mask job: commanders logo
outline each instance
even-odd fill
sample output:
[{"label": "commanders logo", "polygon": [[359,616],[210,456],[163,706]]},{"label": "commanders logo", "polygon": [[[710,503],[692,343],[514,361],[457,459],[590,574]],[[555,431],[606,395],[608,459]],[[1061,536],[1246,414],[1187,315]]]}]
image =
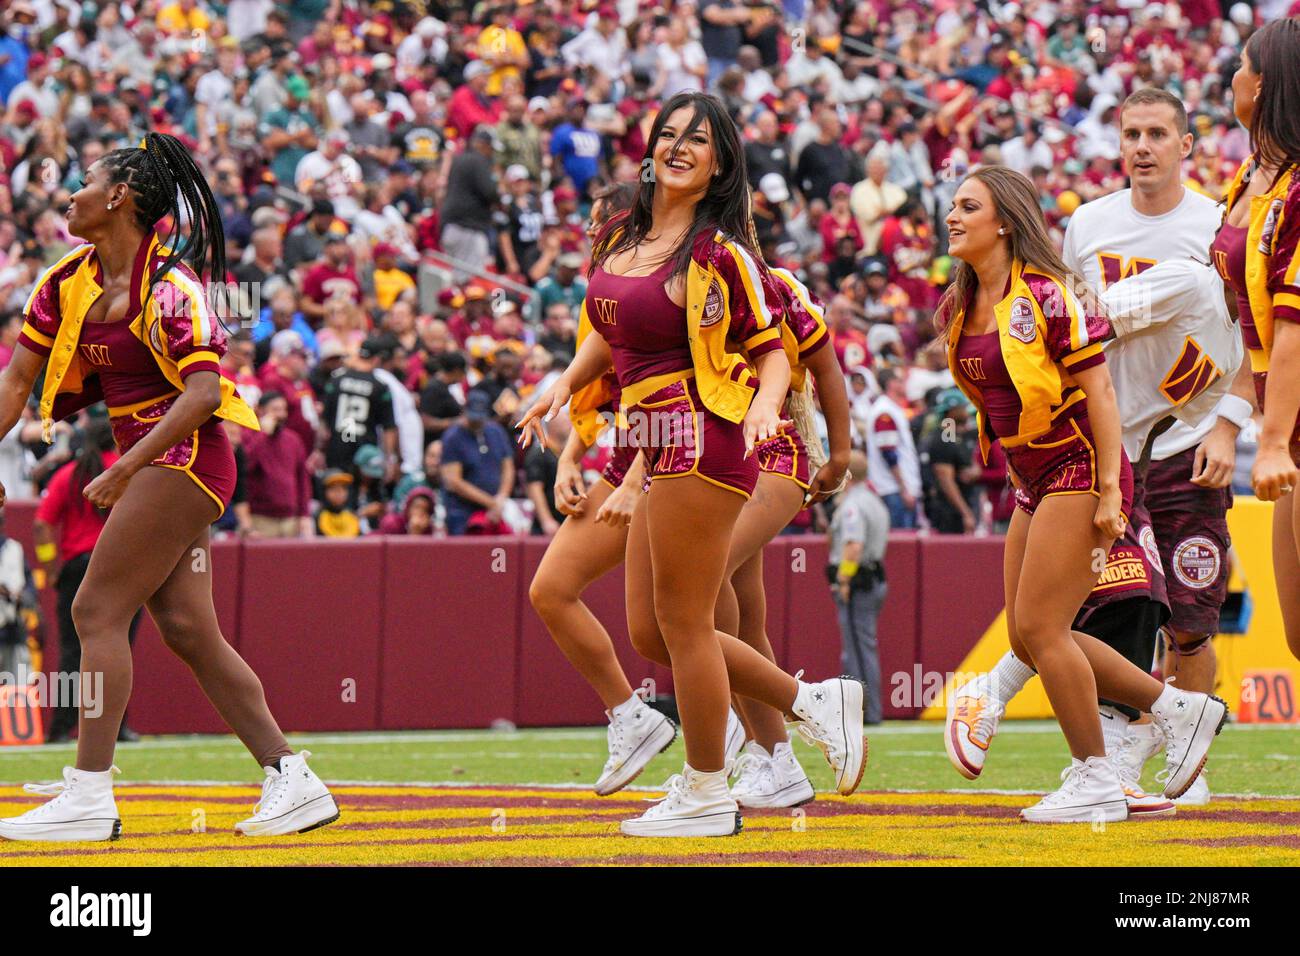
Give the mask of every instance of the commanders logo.
[{"label": "commanders logo", "polygon": [[1158,547],[1152,528],[1148,525],[1143,527],[1139,533],[1139,542],[1145,553],[1150,564],[1155,571],[1163,576],[1163,569]]},{"label": "commanders logo", "polygon": [[151,345],[156,352],[163,355],[167,354],[162,341],[161,332],[161,321],[149,325],[148,332],[149,340]]},{"label": "commanders logo", "polygon": [[1195,590],[1202,590],[1211,587],[1218,578],[1221,565],[1221,558],[1218,545],[1207,537],[1198,535],[1183,540],[1175,549],[1172,560],[1172,568],[1176,577],[1185,587]]},{"label": "commanders logo", "polygon": [[1261,234],[1259,245],[1259,252],[1266,255],[1270,254],[1272,243],[1278,220],[1284,204],[1284,200],[1279,198],[1273,201],[1268,212]]},{"label": "commanders logo", "polygon": [[711,285],[706,296],[703,309],[703,313],[700,323],[700,327],[709,327],[721,320],[724,312],[724,304],[722,292],[716,280]]},{"label": "commanders logo", "polygon": [[1032,305],[1026,297],[1019,297],[1012,303],[1009,321],[1009,332],[1015,338],[1025,343],[1033,342],[1036,335],[1036,322]]}]

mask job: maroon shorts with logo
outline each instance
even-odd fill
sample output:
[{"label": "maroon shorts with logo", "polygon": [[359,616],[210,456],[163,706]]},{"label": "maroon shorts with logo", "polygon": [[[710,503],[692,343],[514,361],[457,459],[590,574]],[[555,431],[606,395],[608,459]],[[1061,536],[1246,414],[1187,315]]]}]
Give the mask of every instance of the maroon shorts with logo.
[{"label": "maroon shorts with logo", "polygon": [[[1268,372],[1253,372],[1258,407],[1262,411],[1265,406],[1265,396],[1267,376]],[[1290,441],[1290,451],[1293,462],[1300,467],[1300,417],[1298,417]]]},{"label": "maroon shorts with logo", "polygon": [[747,497],[751,496],[757,483],[759,468],[756,454],[746,458],[743,426],[720,417],[704,408],[693,378],[671,383],[650,394],[628,411],[628,438],[647,454],[648,476],[650,481],[693,475]]},{"label": "maroon shorts with logo", "polygon": [[807,449],[796,427],[792,424],[785,424],[777,433],[766,440],[755,445],[754,453],[757,458],[760,472],[790,479],[806,490],[811,482],[810,467]]},{"label": "maroon shorts with logo", "polygon": [[1075,618],[1074,628],[1092,634],[1087,625],[1089,620],[1100,607],[1135,597],[1144,597],[1169,609],[1170,601],[1158,543],[1147,506],[1143,486],[1139,483],[1135,488],[1125,532],[1112,546],[1097,583]]},{"label": "maroon shorts with logo", "polygon": [[[185,473],[218,507],[218,517],[224,512],[233,497],[237,476],[234,454],[221,420],[213,416],[187,437],[149,463]],[[149,406],[109,419],[117,447],[124,454],[155,427],[174,403],[177,396],[169,396]]]},{"label": "maroon shorts with logo", "polygon": [[1190,483],[1196,453],[1193,448],[1162,461],[1150,462],[1145,481],[1145,497],[1165,574],[1172,612],[1170,626],[1176,630],[1198,635],[1217,633],[1220,610],[1226,598],[1229,573],[1228,558],[1230,540],[1225,512],[1233,505],[1230,489],[1203,489]]},{"label": "maroon shorts with logo", "polygon": [[[1093,436],[1086,416],[1062,419],[1045,434],[1025,444],[1005,449],[1009,463],[1024,484],[1016,491],[1016,506],[1032,515],[1044,498],[1054,495],[1089,493],[1100,496]],[[1133,494],[1133,474],[1127,456],[1121,451],[1119,480],[1122,496],[1121,510],[1130,518]]]},{"label": "maroon shorts with logo", "polygon": [[602,471],[601,479],[615,489],[621,486],[638,452],[635,447],[631,447],[622,441],[623,436],[619,435],[620,441],[614,446],[611,456]]}]

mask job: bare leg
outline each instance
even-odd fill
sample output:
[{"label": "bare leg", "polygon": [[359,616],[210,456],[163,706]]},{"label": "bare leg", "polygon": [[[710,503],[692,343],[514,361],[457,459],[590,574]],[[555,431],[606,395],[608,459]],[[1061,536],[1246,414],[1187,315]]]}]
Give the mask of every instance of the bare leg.
[{"label": "bare leg", "polygon": [[613,489],[600,480],[591,486],[583,515],[566,517],[547,549],[530,586],[529,598],[560,650],[600,697],[607,711],[630,699],[633,690],[618,660],[610,635],[580,598],[587,587],[623,561],[628,535],[627,530],[596,522],[594,516]]},{"label": "bare leg", "polygon": [[[1210,694],[1214,691],[1217,669],[1217,656],[1212,641],[1207,640],[1192,653],[1182,654],[1170,649],[1164,653],[1164,676],[1175,678],[1174,685],[1179,689]],[[1205,635],[1175,630],[1172,638],[1178,646],[1183,647],[1202,639]]]},{"label": "bare leg", "polygon": [[194,542],[171,575],[146,604],[167,647],[190,668],[207,696],[228,726],[233,730],[261,766],[278,766],[279,757],[290,755],[292,751],[269,710],[260,680],[222,635],[213,603],[211,563],[209,549],[209,532],[206,528]]},{"label": "bare leg", "polygon": [[[715,623],[720,631],[732,634],[774,663],[775,657],[766,633],[766,600],[763,577],[763,549],[794,517],[802,504],[803,490],[791,480],[761,473],[753,496],[744,506],[733,533],[729,560],[730,588],[725,583],[719,601],[719,614]],[[741,715],[751,736],[770,753],[776,744],[788,741],[785,719],[781,711],[747,697],[739,697],[737,701]],[[725,626],[721,614],[723,600],[729,592],[735,595],[736,629]]]},{"label": "bare leg", "polygon": [[[79,770],[102,772],[111,766],[119,727],[132,687],[132,664],[128,636],[131,619],[144,604],[160,592],[167,598],[172,577],[193,579],[174,605],[201,618],[205,612],[193,595],[196,589],[206,589],[206,611],[211,621],[188,621],[185,627],[200,631],[199,644],[217,640],[243,667],[247,668],[220,635],[212,608],[210,570],[200,574],[192,568],[210,564],[206,552],[199,559],[190,550],[205,538],[208,526],[215,517],[215,505],[185,474],[159,467],[147,467],[132,477],[122,498],[114,506],[92,556],[86,575],[73,604],[73,615],[82,646],[83,687],[91,675],[102,674],[104,699],[98,716],[92,716],[82,705],[77,762]],[[242,725],[237,731],[244,741],[270,739],[280,733]],[[248,692],[249,684],[236,681],[230,690],[235,697]],[[212,697],[206,673],[199,680]],[[224,697],[215,677],[216,701]],[[262,688],[248,671],[259,696]],[[212,657],[201,655],[201,668]],[[275,727],[268,712],[264,720]]]},{"label": "bare leg", "polygon": [[1282,497],[1274,504],[1272,544],[1276,588],[1288,645],[1293,655],[1300,659],[1300,496],[1293,492]]},{"label": "bare leg", "polygon": [[[1089,658],[1071,636],[1071,623],[1099,576],[1094,553],[1106,554],[1112,542],[1092,525],[1097,500],[1090,494],[1046,497],[1030,520],[1022,560],[1015,582],[1014,624],[1016,636],[1031,655],[1073,756],[1080,760],[1106,754],[1097,709],[1097,688]],[[1013,571],[1008,563],[1007,577],[1010,582]]]}]

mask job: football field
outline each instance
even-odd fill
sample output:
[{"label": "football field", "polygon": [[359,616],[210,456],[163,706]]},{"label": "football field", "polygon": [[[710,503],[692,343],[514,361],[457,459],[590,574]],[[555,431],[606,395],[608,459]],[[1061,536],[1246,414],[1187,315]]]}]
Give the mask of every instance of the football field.
[{"label": "football field", "polygon": [[[680,739],[648,767],[631,789],[603,799],[589,789],[605,757],[604,731],[596,728],[508,731],[470,731],[291,735],[291,744],[313,751],[312,766],[333,787],[343,815],[334,825],[290,838],[238,838],[231,829],[259,797],[258,772],[236,739],[216,737],[153,738],[119,748],[117,798],[124,825],[120,842],[94,844],[0,844],[0,866],[413,865],[1010,865],[1300,865],[1300,727],[1227,726],[1210,754],[1209,781],[1218,798],[1207,808],[1181,808],[1175,818],[1105,825],[1029,825],[1018,822],[1017,811],[1056,784],[1068,756],[1054,722],[1004,722],[979,781],[965,781],[950,768],[936,723],[894,722],[870,730],[870,755],[861,791],[848,799],[832,793],[830,773],[819,753],[796,739],[795,750],[819,790],[817,800],[797,810],[745,812],[743,833],[730,839],[629,839],[618,834],[618,821],[638,814],[684,759]],[[19,813],[41,800],[22,792],[22,782],[55,780],[73,756],[72,745],[0,749],[0,816]]]}]

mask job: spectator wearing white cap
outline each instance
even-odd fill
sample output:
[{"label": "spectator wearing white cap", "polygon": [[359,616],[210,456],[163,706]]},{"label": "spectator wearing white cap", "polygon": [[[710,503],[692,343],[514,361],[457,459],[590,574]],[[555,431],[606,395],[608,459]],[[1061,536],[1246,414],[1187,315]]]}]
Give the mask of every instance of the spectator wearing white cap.
[{"label": "spectator wearing white cap", "polygon": [[568,66],[585,68],[595,74],[613,79],[622,78],[626,63],[627,39],[624,31],[620,29],[617,12],[612,5],[605,4],[600,7],[586,28],[560,48],[561,55]]},{"label": "spectator wearing white cap", "polygon": [[448,104],[446,122],[461,137],[467,137],[481,125],[490,126],[497,122],[500,112],[498,105],[486,92],[488,79],[493,69],[482,60],[471,60],[463,69],[464,83],[453,93]]},{"label": "spectator wearing white cap", "polygon": [[425,17],[417,22],[414,30],[398,46],[396,52],[396,67],[399,78],[404,79],[418,72],[419,68],[426,64],[440,64],[445,61],[448,53],[448,45],[445,38],[447,31],[446,25],[432,17]]}]

